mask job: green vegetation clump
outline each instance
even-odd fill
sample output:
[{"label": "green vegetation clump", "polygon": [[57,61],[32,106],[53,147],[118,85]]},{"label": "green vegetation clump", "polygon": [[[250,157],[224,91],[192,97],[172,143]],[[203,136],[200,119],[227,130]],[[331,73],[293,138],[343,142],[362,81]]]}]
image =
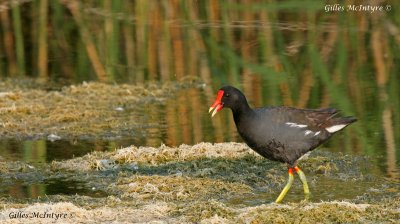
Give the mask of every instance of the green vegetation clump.
[{"label": "green vegetation clump", "polygon": [[218,180],[214,180],[209,178],[195,178],[177,175],[161,176],[156,175],[148,176],[139,175],[126,178],[119,178],[117,184],[117,189],[125,194],[121,196],[134,198],[135,200],[146,199],[168,201],[182,201],[186,202],[193,201],[205,201],[212,199],[220,199],[229,197],[230,195],[239,194],[251,194],[251,189],[250,187],[240,183],[231,183]]}]

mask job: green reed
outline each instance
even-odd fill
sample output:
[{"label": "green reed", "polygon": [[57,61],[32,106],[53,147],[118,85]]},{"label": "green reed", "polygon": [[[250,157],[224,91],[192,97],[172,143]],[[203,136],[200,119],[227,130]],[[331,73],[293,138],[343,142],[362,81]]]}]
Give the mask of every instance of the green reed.
[{"label": "green reed", "polygon": [[14,5],[11,10],[12,12],[12,16],[13,26],[15,37],[15,49],[17,61],[18,69],[18,73],[21,77],[22,76],[26,75],[25,62],[25,57],[24,40],[24,36],[22,28],[22,22],[20,9],[19,5]]},{"label": "green reed", "polygon": [[38,75],[41,80],[46,81],[47,81],[48,77],[48,38],[47,34],[48,34],[47,30],[48,12],[49,5],[48,4],[48,0],[40,0],[39,4],[39,8],[38,41]]}]

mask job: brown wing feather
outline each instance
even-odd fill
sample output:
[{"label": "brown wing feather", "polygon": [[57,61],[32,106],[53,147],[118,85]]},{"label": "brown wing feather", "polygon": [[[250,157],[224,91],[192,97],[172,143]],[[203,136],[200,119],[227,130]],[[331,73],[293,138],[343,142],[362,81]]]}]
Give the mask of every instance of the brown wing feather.
[{"label": "brown wing feather", "polygon": [[313,131],[319,131],[332,126],[342,124],[349,124],[356,121],[357,119],[353,117],[335,117],[340,111],[334,108],[312,109],[301,109],[290,107],[282,106],[275,107],[259,108],[265,111],[265,115],[275,122],[280,123],[294,123],[303,125],[307,125],[307,129]]},{"label": "brown wing feather", "polygon": [[[329,121],[340,111],[334,108],[314,109],[300,109],[291,107],[287,107],[281,106],[283,107],[271,107],[267,109],[274,112],[274,109],[276,113],[272,113],[275,121],[283,123],[290,122],[298,124],[302,124],[307,125],[310,130],[316,130],[327,127]],[[268,115],[271,116],[271,114]]]}]

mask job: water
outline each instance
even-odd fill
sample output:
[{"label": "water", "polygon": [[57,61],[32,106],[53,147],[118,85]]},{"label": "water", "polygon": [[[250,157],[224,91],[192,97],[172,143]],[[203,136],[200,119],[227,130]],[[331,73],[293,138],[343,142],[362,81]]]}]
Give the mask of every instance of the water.
[{"label": "water", "polygon": [[22,161],[34,165],[38,165],[48,163],[50,163],[55,160],[63,160],[81,156],[94,151],[108,151],[117,148],[130,145],[129,140],[124,141],[124,140],[113,142],[102,140],[66,140],[50,141],[42,139],[36,140],[28,140],[28,141],[12,139],[0,140],[0,144],[4,147],[0,152],[0,156],[9,161]]},{"label": "water", "polygon": [[22,199],[33,198],[31,199],[44,198],[53,195],[83,195],[93,197],[104,197],[108,196],[108,194],[100,190],[86,186],[84,182],[74,181],[75,180],[54,179],[50,179],[45,181],[37,182],[26,183],[21,181],[16,181],[11,184],[1,184],[0,197],[11,197],[17,199]]}]

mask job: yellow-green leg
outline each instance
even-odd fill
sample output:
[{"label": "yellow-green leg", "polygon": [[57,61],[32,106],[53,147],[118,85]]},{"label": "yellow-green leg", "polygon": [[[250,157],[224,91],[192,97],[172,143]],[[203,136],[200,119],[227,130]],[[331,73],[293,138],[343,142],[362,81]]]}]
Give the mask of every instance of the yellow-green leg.
[{"label": "yellow-green leg", "polygon": [[288,168],[289,178],[287,183],[276,200],[275,202],[277,203],[281,202],[284,197],[290,188],[292,184],[294,179],[293,172],[292,168]]},{"label": "yellow-green leg", "polygon": [[309,198],[310,193],[308,185],[305,174],[301,171],[299,167],[296,166],[294,169],[297,173],[299,176],[299,177],[303,184],[303,187],[305,196],[305,200],[308,200]]}]

